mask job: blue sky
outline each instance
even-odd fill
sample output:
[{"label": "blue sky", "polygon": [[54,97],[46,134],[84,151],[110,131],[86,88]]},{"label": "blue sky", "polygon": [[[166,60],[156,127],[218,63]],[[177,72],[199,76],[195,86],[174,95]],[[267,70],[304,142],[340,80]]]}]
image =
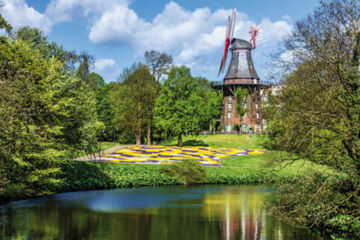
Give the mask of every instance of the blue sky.
[{"label": "blue sky", "polygon": [[5,4],[0,13],[16,28],[23,25],[40,28],[48,35],[48,39],[62,45],[68,50],[85,51],[96,58],[93,71],[97,72],[103,76],[107,82],[115,80],[124,67],[128,67],[134,62],[143,61],[144,51],[153,49],[172,54],[175,64],[182,64],[191,68],[193,75],[205,77],[212,81],[221,81],[223,76],[217,77],[217,73],[223,50],[226,19],[232,8],[237,8],[237,18],[234,36],[249,40],[248,29],[253,24],[260,25],[261,29],[257,47],[253,52],[253,58],[256,69],[261,79],[266,80],[266,74],[269,70],[266,64],[269,60],[268,55],[279,47],[281,40],[290,33],[295,22],[313,11],[314,7],[318,4],[318,0],[303,0],[299,1],[281,0],[186,0],[178,1],[158,0],[1,0]]}]

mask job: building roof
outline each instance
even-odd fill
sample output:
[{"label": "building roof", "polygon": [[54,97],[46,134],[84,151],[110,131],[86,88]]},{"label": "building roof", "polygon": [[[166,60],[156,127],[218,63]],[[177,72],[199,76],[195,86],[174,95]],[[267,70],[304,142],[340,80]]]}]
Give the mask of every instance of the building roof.
[{"label": "building roof", "polygon": [[230,49],[232,50],[241,49],[246,49],[251,50],[252,48],[252,44],[249,42],[245,40],[241,39],[234,38],[232,41]]},{"label": "building roof", "polygon": [[224,79],[242,79],[247,78],[256,79],[260,79],[255,70],[251,55],[252,45],[251,43],[245,40],[235,38],[232,42],[231,48],[231,59],[229,67],[226,75]]}]

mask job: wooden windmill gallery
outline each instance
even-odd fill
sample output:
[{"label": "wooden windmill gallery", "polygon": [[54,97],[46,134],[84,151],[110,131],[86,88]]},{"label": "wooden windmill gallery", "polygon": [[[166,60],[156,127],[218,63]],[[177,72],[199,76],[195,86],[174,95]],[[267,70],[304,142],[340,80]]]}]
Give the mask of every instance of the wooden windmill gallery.
[{"label": "wooden windmill gallery", "polygon": [[[229,16],[227,23],[227,28],[225,40],[225,49],[219,71],[219,75],[224,71],[228,50],[231,50],[231,58],[228,70],[222,82],[216,82],[211,86],[215,89],[223,91],[223,106],[221,119],[222,131],[229,132],[240,131],[244,133],[261,133],[263,129],[262,109],[261,98],[267,86],[260,83],[260,79],[254,67],[251,54],[252,49],[256,49],[256,37],[259,31],[259,27],[255,25],[250,28],[249,32],[252,40],[248,41],[242,39],[234,38],[233,37],[236,10],[234,8],[231,18]],[[241,117],[236,110],[236,90],[240,88],[247,89],[249,95],[241,101],[247,110]],[[236,125],[240,129],[235,129]]]}]

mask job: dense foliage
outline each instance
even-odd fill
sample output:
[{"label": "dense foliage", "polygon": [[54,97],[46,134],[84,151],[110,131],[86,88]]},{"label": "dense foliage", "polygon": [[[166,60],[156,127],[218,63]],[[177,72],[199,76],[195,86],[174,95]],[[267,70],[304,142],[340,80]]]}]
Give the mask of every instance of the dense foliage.
[{"label": "dense foliage", "polygon": [[247,102],[249,94],[249,90],[245,88],[238,88],[235,93],[236,105],[236,112],[239,114],[240,118],[240,122],[242,122],[242,119],[245,113],[248,111]]},{"label": "dense foliage", "polygon": [[178,136],[178,146],[182,146],[182,135],[188,133],[192,132],[196,133],[200,131],[201,124],[205,117],[205,103],[200,95],[201,89],[197,81],[191,76],[190,69],[183,66],[181,67],[174,67],[170,70],[167,81],[165,80],[155,104],[154,113],[155,125],[166,133],[171,136]]},{"label": "dense foliage", "polygon": [[77,150],[92,151],[97,142],[96,136],[97,124],[94,95],[86,82],[76,76],[76,72],[67,66],[69,59],[65,51],[55,43],[48,43],[45,36],[37,29],[21,28],[11,37],[2,37],[0,42],[0,153],[1,183],[6,183],[0,189],[0,196],[4,197],[31,196],[51,193],[54,187],[62,176],[61,166],[64,161],[74,155]]},{"label": "dense foliage", "polygon": [[154,100],[155,87],[156,83],[148,68],[145,65],[139,64],[133,66],[131,70],[125,70],[122,82],[117,83],[111,93],[111,102],[114,113],[114,118],[113,120],[117,129],[124,132],[129,132],[135,136],[136,144],[141,144],[142,134],[148,122],[148,119],[152,117],[151,113],[153,108]]},{"label": "dense foliage", "polygon": [[[115,127],[113,122],[114,116],[114,112],[111,106],[111,100],[110,96],[111,92],[115,87],[116,83],[112,82],[106,84],[100,85],[95,89],[96,97],[96,109],[99,122],[100,120],[104,125],[104,129],[100,133],[101,136],[98,137],[103,141],[112,141],[117,140],[119,139],[115,139],[117,134],[116,135]],[[94,72],[89,75],[94,76]],[[103,78],[100,75],[101,79]]]},{"label": "dense foliage", "polygon": [[278,198],[274,198],[275,205],[272,209],[274,213],[279,214],[292,221],[309,226],[322,226],[333,227],[333,222],[341,216],[347,216],[353,220],[359,217],[360,195],[360,75],[359,69],[360,63],[360,2],[356,0],[324,0],[312,15],[303,20],[298,22],[292,36],[286,42],[286,50],[292,57],[291,62],[283,62],[286,74],[282,92],[277,96],[270,97],[271,104],[268,113],[269,126],[268,131],[275,148],[296,153],[300,156],[307,157],[312,161],[326,165],[344,174],[346,178],[338,179],[333,176],[323,179],[317,178],[317,174],[305,180],[295,179],[292,185],[287,185],[280,188]]}]

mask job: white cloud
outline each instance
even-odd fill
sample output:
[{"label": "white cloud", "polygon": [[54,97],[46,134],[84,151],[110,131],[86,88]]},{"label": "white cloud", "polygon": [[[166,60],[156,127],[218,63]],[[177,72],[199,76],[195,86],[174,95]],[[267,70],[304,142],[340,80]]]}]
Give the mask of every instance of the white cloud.
[{"label": "white cloud", "polygon": [[33,8],[28,6],[25,0],[3,0],[2,3],[4,4],[0,11],[4,18],[16,29],[22,26],[28,26],[38,28],[42,30],[47,35],[51,30],[53,23],[50,18],[43,14],[37,11]]},{"label": "white cloud", "polygon": [[112,9],[117,6],[122,5],[127,5],[129,4],[128,0],[51,0],[47,7],[46,11],[46,15],[51,16],[54,22],[58,23],[63,22],[74,20],[74,18],[79,16],[91,19],[99,17],[105,12]]},{"label": "white cloud", "polygon": [[[173,55],[175,63],[191,66],[196,74],[206,74],[208,70],[214,72],[222,55],[226,27],[225,24],[227,17],[231,13],[231,9],[219,9],[213,12],[208,8],[200,8],[190,11],[183,8],[176,2],[170,1],[159,14],[150,21],[143,20],[130,6],[132,0],[51,0],[47,7],[46,13],[54,22],[75,21],[74,16],[86,19],[90,30],[89,38],[93,43],[101,45],[126,46],[134,48],[135,57],[140,57],[145,51],[152,49],[166,52]],[[259,24],[262,29],[258,41],[258,49],[268,51],[276,46],[292,29],[290,16],[285,16],[277,21],[272,21],[268,18],[264,18]],[[249,40],[248,30],[251,25],[256,24],[244,13],[238,11],[234,36]],[[264,61],[262,56],[258,56]]]},{"label": "white cloud", "polygon": [[269,18],[265,18],[261,21],[260,26],[262,30],[261,33],[259,40],[260,43],[263,43],[271,41],[276,42],[282,41],[284,37],[290,34],[293,28],[291,24],[289,23],[290,21],[288,16],[284,18],[289,19],[287,20],[282,20],[274,22],[272,22]]},{"label": "white cloud", "polygon": [[[4,17],[16,28],[25,25],[42,29],[46,34],[50,32],[53,25],[63,22],[76,21],[80,18],[87,21],[90,41],[96,44],[133,47],[136,57],[142,56],[145,50],[154,49],[172,54],[176,64],[184,64],[193,68],[196,75],[211,72],[215,72],[222,55],[227,16],[231,13],[231,9],[220,9],[213,11],[205,7],[190,11],[183,8],[176,2],[170,1],[159,14],[150,21],[143,20],[131,7],[131,0],[50,0],[45,13],[41,13],[28,6],[25,0],[2,0],[5,6],[0,10]],[[258,41],[258,49],[254,56],[254,61],[264,62],[264,56],[258,53],[269,52],[287,35],[293,30],[290,16],[284,16],[276,22],[266,17],[259,24],[262,29]],[[234,36],[249,40],[248,28],[256,23],[244,13],[238,12]],[[97,72],[110,76],[114,72],[119,73],[116,63],[111,59],[99,59],[94,66]]]},{"label": "white cloud", "polygon": [[119,68],[116,63],[113,59],[105,58],[103,59],[97,59],[94,64],[94,68],[93,71],[101,75],[106,80],[113,80],[117,78],[119,76],[120,72]]},{"label": "white cloud", "polygon": [[[174,55],[175,62],[183,64],[194,64],[195,60],[199,60],[203,65],[201,58],[210,57],[214,53],[219,54],[224,44],[225,24],[227,17],[231,12],[231,10],[220,9],[214,12],[207,8],[200,8],[193,11],[188,11],[184,9],[178,4],[171,1],[165,7],[153,20],[148,22],[142,19],[126,4],[120,5],[106,12],[91,26],[89,38],[94,44],[130,45],[136,50],[138,55],[142,54],[146,50],[152,49],[169,52]],[[290,33],[292,28],[289,17],[286,17],[281,20],[273,22],[268,18],[264,18],[259,25],[262,27],[262,34],[259,39],[259,44],[269,45],[276,44],[286,35]],[[249,39],[248,28],[255,23],[244,13],[237,13],[237,18],[235,32],[235,37],[240,37],[245,39]]]}]

